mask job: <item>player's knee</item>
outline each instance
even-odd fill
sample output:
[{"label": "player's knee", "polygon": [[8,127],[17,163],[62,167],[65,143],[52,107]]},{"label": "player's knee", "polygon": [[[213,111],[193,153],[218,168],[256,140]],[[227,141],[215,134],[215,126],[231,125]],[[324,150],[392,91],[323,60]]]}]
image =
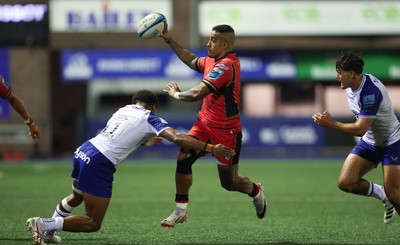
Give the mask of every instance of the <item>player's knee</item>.
[{"label": "player's knee", "polygon": [[337,183],[338,188],[343,191],[346,192],[352,192],[352,186],[347,180],[343,179],[339,179]]},{"label": "player's knee", "polygon": [[394,205],[400,205],[400,191],[396,188],[385,187],[385,192],[388,199],[390,203],[392,203]]},{"label": "player's knee", "polygon": [[220,183],[223,188],[228,191],[235,191],[236,189],[236,185],[234,181],[230,180],[221,180],[221,182]]},{"label": "player's knee", "polygon": [[225,190],[230,191],[234,191],[234,185],[232,183],[228,183],[222,182],[221,185]]},{"label": "player's knee", "polygon": [[185,158],[187,159],[179,160],[177,161],[177,165],[176,172],[182,174],[191,174],[192,172],[192,164],[194,163],[191,158]]},{"label": "player's knee", "polygon": [[89,228],[90,232],[96,232],[100,230],[101,228],[101,223],[93,222],[94,221],[90,222]]},{"label": "player's knee", "polygon": [[195,151],[191,150],[187,152],[183,152],[181,149],[181,152],[178,157],[177,164],[176,172],[182,174],[192,174],[192,166],[197,159],[198,157]]}]

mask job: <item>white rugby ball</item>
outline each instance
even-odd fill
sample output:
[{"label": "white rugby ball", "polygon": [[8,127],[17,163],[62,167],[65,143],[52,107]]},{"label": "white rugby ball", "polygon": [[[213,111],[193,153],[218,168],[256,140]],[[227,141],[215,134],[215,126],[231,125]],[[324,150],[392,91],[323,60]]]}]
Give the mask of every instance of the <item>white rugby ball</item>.
[{"label": "white rugby ball", "polygon": [[167,26],[167,21],[164,15],[160,13],[153,13],[146,16],[139,22],[137,30],[139,36],[146,39],[154,38],[164,31]]}]

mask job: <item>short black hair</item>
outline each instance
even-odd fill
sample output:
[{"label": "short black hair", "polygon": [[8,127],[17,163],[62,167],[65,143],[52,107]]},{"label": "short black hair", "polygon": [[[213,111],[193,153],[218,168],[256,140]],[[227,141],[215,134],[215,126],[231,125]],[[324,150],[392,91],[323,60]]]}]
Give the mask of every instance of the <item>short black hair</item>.
[{"label": "short black hair", "polygon": [[229,25],[223,24],[222,25],[218,25],[213,27],[212,30],[213,31],[215,31],[221,33],[231,33],[235,34],[235,33],[234,29]]},{"label": "short black hair", "polygon": [[159,103],[158,97],[152,92],[148,90],[139,90],[132,98],[132,103],[135,104],[138,102],[142,102],[147,104],[150,105],[154,104],[157,106]]},{"label": "short black hair", "polygon": [[353,71],[359,74],[363,73],[364,62],[360,54],[355,52],[356,51],[348,51],[343,54],[336,62],[336,70],[340,69],[346,71]]}]

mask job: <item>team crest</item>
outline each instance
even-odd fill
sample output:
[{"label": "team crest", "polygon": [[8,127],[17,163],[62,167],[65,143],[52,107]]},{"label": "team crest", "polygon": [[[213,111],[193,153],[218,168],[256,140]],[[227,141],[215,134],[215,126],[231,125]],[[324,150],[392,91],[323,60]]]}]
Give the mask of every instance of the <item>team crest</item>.
[{"label": "team crest", "polygon": [[214,67],[212,71],[208,74],[208,77],[214,81],[221,77],[224,73],[225,72],[217,67]]}]

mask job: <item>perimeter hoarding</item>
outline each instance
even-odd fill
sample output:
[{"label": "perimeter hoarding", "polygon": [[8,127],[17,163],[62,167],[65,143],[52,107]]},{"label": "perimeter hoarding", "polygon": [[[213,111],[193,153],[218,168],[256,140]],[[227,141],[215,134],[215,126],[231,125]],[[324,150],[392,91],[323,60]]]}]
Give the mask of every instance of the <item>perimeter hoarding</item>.
[{"label": "perimeter hoarding", "polygon": [[[162,49],[122,49],[114,50],[108,49],[106,50],[67,50],[63,51],[61,56],[62,80],[65,82],[89,81],[94,79],[121,78],[146,78],[191,79],[194,77],[202,78],[202,74],[195,72],[182,63],[178,57],[170,50]],[[240,52],[239,50],[238,55],[241,62],[241,79],[244,81],[287,80],[296,78],[296,70],[293,53],[287,52]],[[207,56],[206,50],[193,50],[199,56]]]},{"label": "perimeter hoarding", "polygon": [[[2,75],[6,81],[10,84],[9,69],[9,53],[8,49],[0,48],[0,75]],[[3,119],[10,118],[11,114],[11,107],[7,100],[1,99],[0,100],[0,119]]]}]

